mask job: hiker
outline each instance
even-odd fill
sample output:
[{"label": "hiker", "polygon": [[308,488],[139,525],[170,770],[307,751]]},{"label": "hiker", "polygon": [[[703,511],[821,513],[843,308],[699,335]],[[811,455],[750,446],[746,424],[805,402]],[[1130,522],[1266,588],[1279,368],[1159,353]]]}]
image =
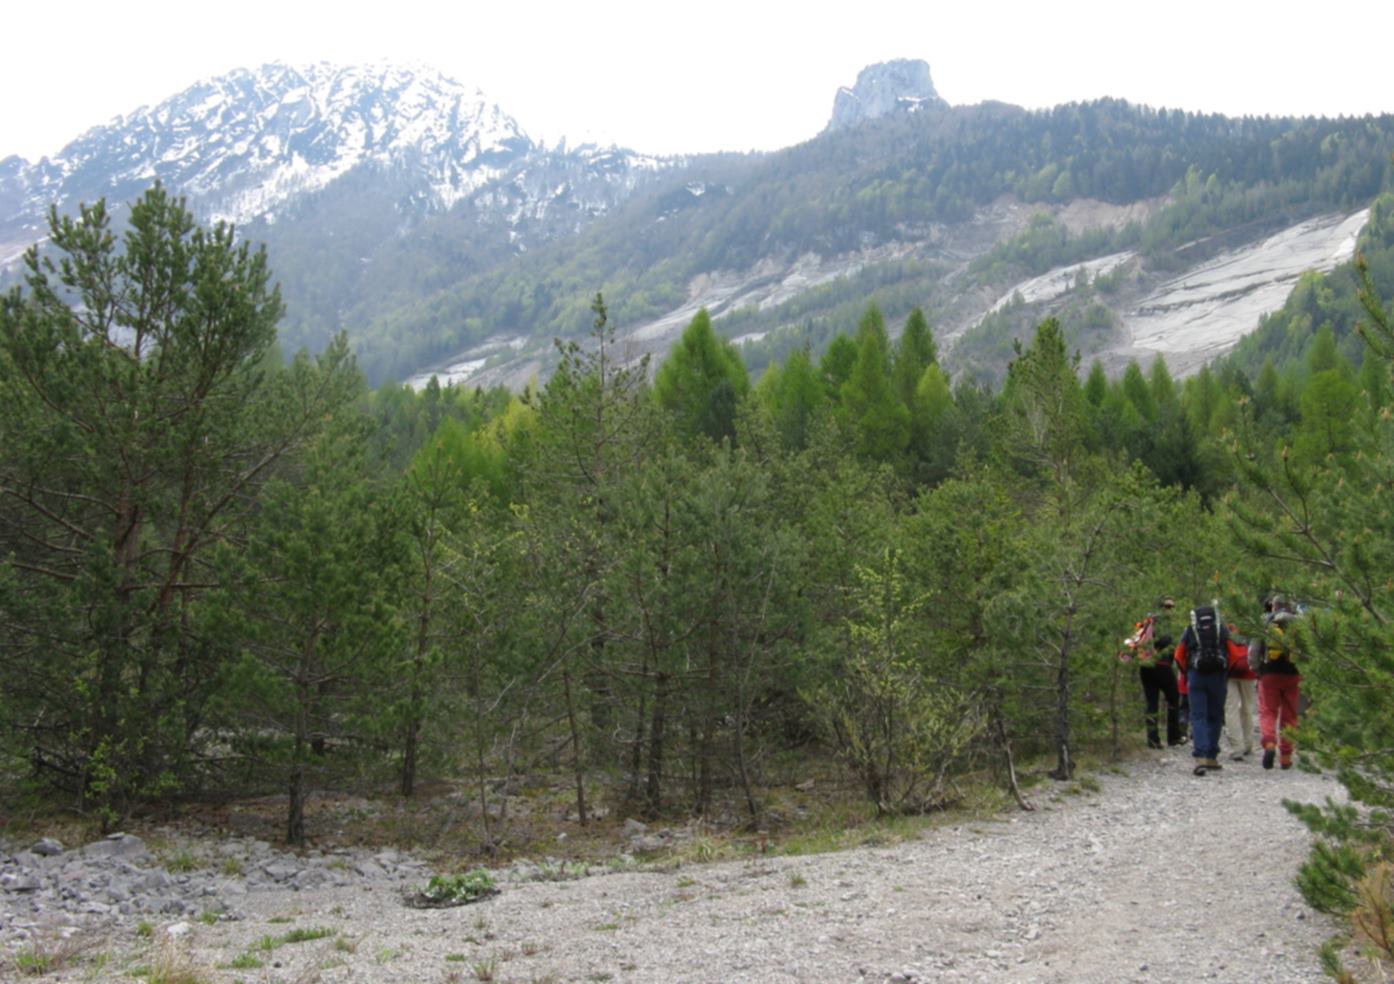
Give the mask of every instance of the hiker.
[{"label": "hiker", "polygon": [[1231,654],[1227,675],[1227,696],[1225,705],[1224,744],[1234,762],[1244,762],[1254,751],[1255,710],[1257,701],[1257,675],[1251,667],[1246,645],[1235,639],[1236,645],[1244,647],[1237,659]]},{"label": "hiker", "polygon": [[1228,668],[1232,660],[1248,653],[1232,641],[1226,626],[1220,620],[1218,609],[1213,604],[1190,610],[1190,623],[1183,632],[1174,654],[1176,664],[1186,676],[1190,700],[1193,743],[1194,774],[1200,776],[1222,769],[1218,759],[1219,744],[1224,723]]},{"label": "hiker", "polygon": [[1182,743],[1179,719],[1180,704],[1171,648],[1174,640],[1170,634],[1159,634],[1160,616],[1152,612],[1135,624],[1135,632],[1124,641],[1125,650],[1118,655],[1125,661],[1130,659],[1136,661],[1145,701],[1145,723],[1148,748],[1162,749],[1158,718],[1160,698],[1164,696],[1166,700],[1166,737],[1168,746],[1176,746]]},{"label": "hiker", "polygon": [[[1178,709],[1178,738],[1177,745],[1185,744],[1189,739],[1190,724],[1189,719],[1190,712],[1188,687],[1185,674],[1176,672],[1173,658],[1172,669],[1179,697]],[[1175,624],[1174,599],[1168,596],[1163,598],[1161,605],[1161,611],[1156,620],[1155,633],[1159,640],[1166,637],[1169,647],[1173,645],[1178,635]]]},{"label": "hiker", "polygon": [[1298,724],[1300,693],[1300,675],[1289,640],[1283,638],[1297,615],[1282,596],[1275,595],[1264,601],[1265,640],[1254,640],[1250,647],[1250,660],[1256,672],[1258,681],[1260,734],[1263,751],[1262,766],[1272,770],[1276,751],[1280,756],[1281,769],[1291,769],[1293,748],[1290,732]]}]

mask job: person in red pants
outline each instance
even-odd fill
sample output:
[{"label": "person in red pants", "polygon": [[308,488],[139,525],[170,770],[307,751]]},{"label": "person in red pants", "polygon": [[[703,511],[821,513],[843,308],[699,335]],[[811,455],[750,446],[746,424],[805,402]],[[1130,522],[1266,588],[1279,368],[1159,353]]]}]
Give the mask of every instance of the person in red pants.
[{"label": "person in red pants", "polygon": [[1252,661],[1258,676],[1260,735],[1263,749],[1262,764],[1265,769],[1272,769],[1276,752],[1282,769],[1291,769],[1294,748],[1289,732],[1297,726],[1300,695],[1300,675],[1285,633],[1297,616],[1280,595],[1265,600],[1265,627],[1270,638],[1259,645],[1257,656]]}]

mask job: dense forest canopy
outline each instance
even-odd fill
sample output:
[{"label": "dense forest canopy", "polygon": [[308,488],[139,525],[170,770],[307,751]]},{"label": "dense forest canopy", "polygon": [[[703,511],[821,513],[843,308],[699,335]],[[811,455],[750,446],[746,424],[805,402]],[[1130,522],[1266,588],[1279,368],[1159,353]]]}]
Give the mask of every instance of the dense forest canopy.
[{"label": "dense forest canopy", "polygon": [[[319,790],[354,787],[411,797],[430,776],[467,780],[477,800],[481,851],[501,842],[489,778],[557,768],[570,777],[580,824],[602,802],[654,816],[734,814],[760,826],[791,756],[829,760],[879,814],[933,811],[955,802],[961,777],[978,776],[1017,794],[1023,767],[1069,779],[1083,749],[1117,749],[1138,724],[1133,671],[1115,657],[1122,631],[1169,594],[1187,605],[1216,599],[1237,633],[1261,634],[1259,597],[1280,588],[1308,609],[1296,636],[1313,710],[1300,740],[1305,754],[1339,769],[1356,805],[1304,811],[1322,845],[1303,877],[1310,899],[1335,911],[1374,905],[1354,884],[1391,849],[1388,684],[1394,669],[1394,538],[1388,505],[1394,468],[1391,199],[1378,199],[1357,265],[1308,280],[1232,359],[1178,383],[1162,360],[1113,377],[1082,363],[1060,321],[1048,319],[1015,346],[1001,387],[953,380],[939,363],[931,316],[917,309],[895,326],[869,301],[820,352],[796,347],[752,383],[742,360],[702,311],[656,367],[622,360],[608,301],[589,298],[589,340],[560,342],[557,374],[527,392],[367,385],[344,340],[284,365],[274,346],[280,303],[265,255],[198,224],[158,186],[136,203],[119,242],[101,203],[52,223],[52,253],[29,252],[26,281],[0,307],[0,570],[0,778],[114,822],[168,796],[287,792],[286,840],[304,842],[306,801]],[[1120,155],[1145,112],[1107,104],[1022,117],[1054,143],[1083,127],[1116,127]],[[1167,127],[1226,135],[1211,118],[1155,115]],[[1071,178],[1108,187],[1111,171],[1098,161]],[[1271,123],[1227,124],[1258,141]]]}]

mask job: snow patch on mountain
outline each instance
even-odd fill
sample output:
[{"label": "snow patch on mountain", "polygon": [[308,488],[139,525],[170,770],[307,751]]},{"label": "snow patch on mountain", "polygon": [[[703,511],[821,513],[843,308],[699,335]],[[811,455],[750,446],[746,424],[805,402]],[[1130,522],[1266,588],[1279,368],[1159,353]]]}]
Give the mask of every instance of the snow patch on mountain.
[{"label": "snow patch on mountain", "polygon": [[272,64],[204,80],[153,108],[145,107],[86,132],[64,148],[57,158],[32,167],[27,190],[30,205],[41,210],[50,200],[65,208],[77,200],[130,198],[156,179],[196,200],[207,217],[245,223],[298,196],[321,190],[360,166],[408,166],[422,172],[435,208],[445,209],[487,184],[536,147],[514,120],[484,96],[431,69],[382,64],[347,67],[321,63],[301,68]]}]

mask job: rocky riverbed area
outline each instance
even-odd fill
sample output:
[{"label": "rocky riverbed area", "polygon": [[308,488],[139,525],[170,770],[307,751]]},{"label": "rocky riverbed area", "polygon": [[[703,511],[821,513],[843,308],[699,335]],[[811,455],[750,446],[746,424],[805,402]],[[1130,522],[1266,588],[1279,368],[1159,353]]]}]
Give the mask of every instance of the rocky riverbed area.
[{"label": "rocky riverbed area", "polygon": [[586,982],[1012,982],[1016,984],[1167,984],[1208,980],[1241,984],[1297,984],[1322,980],[1316,949],[1342,927],[1305,906],[1291,879],[1308,850],[1309,834],[1281,805],[1285,798],[1317,803],[1342,791],[1328,776],[1226,761],[1224,772],[1196,778],[1184,749],[1159,751],[1071,783],[1037,788],[1034,811],[929,829],[901,843],[819,855],[756,855],[746,860],[676,866],[662,858],[660,833],[632,823],[628,849],[605,865],[525,860],[494,872],[500,892],[468,906],[425,910],[405,904],[436,868],[395,850],[339,849],[293,854],[252,838],[161,837],[158,854],[141,838],[123,833],[75,847],[49,839],[0,846],[0,978],[64,981],[153,980],[154,969],[185,982]]}]

